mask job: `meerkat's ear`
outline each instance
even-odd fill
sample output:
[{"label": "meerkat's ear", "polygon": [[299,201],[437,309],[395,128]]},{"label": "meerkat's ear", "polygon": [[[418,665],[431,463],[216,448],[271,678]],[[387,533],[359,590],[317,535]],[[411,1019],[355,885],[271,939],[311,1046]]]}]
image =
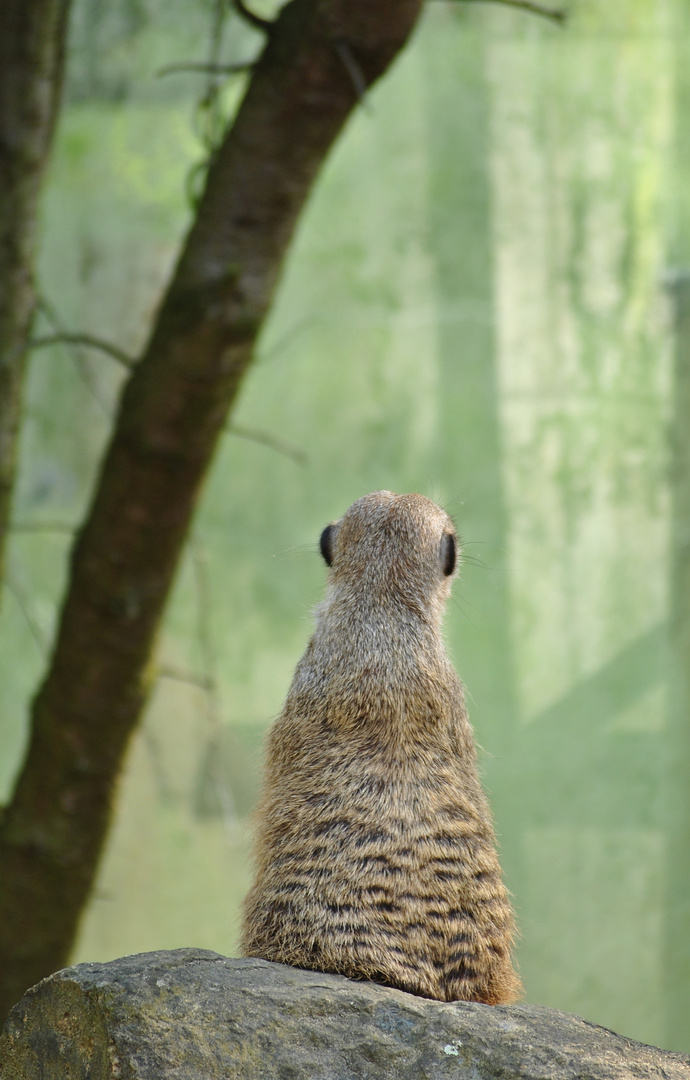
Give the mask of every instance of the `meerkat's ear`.
[{"label": "meerkat's ear", "polygon": [[331,567],[333,559],[332,543],[333,537],[333,525],[329,524],[321,533],[319,544],[321,554],[328,567]]},{"label": "meerkat's ear", "polygon": [[455,569],[457,556],[457,546],[455,536],[449,532],[445,532],[442,536],[440,553],[442,569],[445,576],[450,576]]}]

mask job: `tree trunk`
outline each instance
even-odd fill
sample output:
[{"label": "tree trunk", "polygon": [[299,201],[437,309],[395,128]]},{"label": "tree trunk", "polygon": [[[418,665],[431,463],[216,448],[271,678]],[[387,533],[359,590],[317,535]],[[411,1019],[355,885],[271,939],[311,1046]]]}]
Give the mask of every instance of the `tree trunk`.
[{"label": "tree trunk", "polygon": [[384,72],[408,38],[423,0],[292,0],[277,17],[234,123],[210,167],[205,192],[144,355],[125,386],[114,431],[88,518],[74,546],[71,575],[50,670],[34,703],[29,753],[0,832],[0,1014],[5,1013],[31,983],[66,963],[107,830],[113,790],[127,743],[147,699],[149,662],[156,633],[205,474],[254,349],[299,214],[327,152],[357,103],[358,84],[369,85]]},{"label": "tree trunk", "polygon": [[11,504],[21,410],[21,395],[28,341],[36,303],[33,274],[38,201],[60,99],[69,0],[4,0],[0,12],[0,583],[3,578],[4,554]]}]

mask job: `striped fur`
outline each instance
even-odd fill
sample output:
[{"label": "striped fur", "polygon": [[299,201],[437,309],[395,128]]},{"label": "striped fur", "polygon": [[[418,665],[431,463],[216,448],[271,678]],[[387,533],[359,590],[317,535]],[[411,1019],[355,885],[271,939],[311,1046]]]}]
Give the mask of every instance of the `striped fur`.
[{"label": "striped fur", "polygon": [[515,1000],[521,989],[510,960],[514,921],[498,863],[489,807],[480,784],[461,683],[447,659],[440,633],[441,614],[450,589],[448,536],[456,535],[447,514],[423,496],[378,492],[358,500],[331,529],[327,538],[332,560],[326,597],[316,612],[316,630],[296,670],[284,709],[269,735],[263,792],[256,816],[256,878],[245,902],[242,954],[375,981],[430,998],[501,1003]]}]

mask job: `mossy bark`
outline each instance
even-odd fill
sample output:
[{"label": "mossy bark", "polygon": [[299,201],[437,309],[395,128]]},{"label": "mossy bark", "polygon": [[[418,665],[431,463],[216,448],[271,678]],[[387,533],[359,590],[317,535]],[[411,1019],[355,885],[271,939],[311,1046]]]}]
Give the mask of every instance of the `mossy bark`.
[{"label": "mossy bark", "polygon": [[4,1014],[28,986],[67,961],[81,912],[91,889],[109,818],[112,794],[127,742],[146,702],[148,667],[157,630],[205,474],[254,349],[298,217],[325,156],[358,101],[355,70],[369,86],[385,71],[413,29],[423,0],[293,0],[279,13],[234,123],[210,166],[205,191],[144,354],[123,390],[118,415],[88,517],[74,544],[69,583],[49,671],[35,700],[27,758],[0,830],[0,1014]]},{"label": "mossy bark", "polygon": [[61,92],[67,18],[71,0],[5,0],[0,8],[0,582],[3,576],[4,554],[11,508],[28,341],[36,305],[33,275],[38,207],[42,180],[47,164]]}]

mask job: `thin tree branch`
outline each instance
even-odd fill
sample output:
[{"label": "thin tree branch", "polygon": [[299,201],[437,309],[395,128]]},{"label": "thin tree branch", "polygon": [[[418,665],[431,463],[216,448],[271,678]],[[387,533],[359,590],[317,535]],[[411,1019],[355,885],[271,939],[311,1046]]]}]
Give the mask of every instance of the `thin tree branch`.
[{"label": "thin tree branch", "polygon": [[[112,409],[109,403],[103,400],[96,386],[91,372],[86,362],[79,351],[69,350],[68,354],[76,367],[77,373],[84,386],[104,415],[108,420],[112,420]],[[37,308],[46,319],[53,330],[56,344],[66,344],[66,338],[77,336],[81,337],[87,335],[74,335],[65,330],[59,318],[54,309],[44,296],[38,296]]]},{"label": "thin tree branch", "polygon": [[136,360],[118,347],[103,339],[89,334],[64,332],[60,331],[51,335],[30,339],[29,346],[32,350],[43,348],[57,344],[68,344],[82,346],[98,350],[108,355],[114,359],[122,366],[130,370],[135,366]]},{"label": "thin tree branch", "polygon": [[280,356],[295,339],[299,337],[302,333],[317,321],[312,318],[304,318],[287,330],[266,352],[260,351],[256,359],[256,363],[266,364],[272,362],[276,357]]},{"label": "thin tree branch", "polygon": [[548,7],[533,0],[456,0],[456,2],[476,2],[497,3],[516,8],[526,12],[547,18],[561,25],[566,23],[568,16],[568,12],[564,9]]},{"label": "thin tree branch", "polygon": [[62,331],[62,326],[53,306],[43,294],[37,294],[36,309],[56,331]]},{"label": "thin tree branch", "polygon": [[208,578],[208,556],[198,540],[192,537],[190,548],[195,585],[197,616],[197,637],[201,654],[204,681],[208,695],[208,718],[214,731],[220,724],[220,709],[217,691],[217,659],[211,624],[211,611],[210,590]]},{"label": "thin tree branch", "polygon": [[218,69],[222,66],[220,60],[222,49],[224,24],[227,16],[227,0],[214,0],[210,32],[208,57],[205,65],[206,89],[196,107],[194,119],[194,131],[206,150],[206,156],[204,160],[192,166],[186,178],[187,199],[191,207],[196,210],[201,199],[202,191],[195,192],[194,187],[198,178],[205,180],[223,137],[227,126],[227,121],[223,114],[218,75]]},{"label": "thin tree branch", "polygon": [[193,686],[207,693],[210,691],[211,687],[206,677],[193,674],[171,666],[163,665],[157,668],[157,672],[158,677],[167,679]]},{"label": "thin tree branch", "polygon": [[58,522],[43,522],[33,523],[17,522],[10,524],[9,530],[14,533],[40,533],[44,532],[63,533],[74,535],[78,527],[68,523]]},{"label": "thin tree branch", "polygon": [[284,442],[265,432],[256,429],[248,428],[230,422],[225,428],[228,432],[242,438],[262,444],[292,459],[301,465],[307,465],[308,457],[305,452]]},{"label": "thin tree branch", "polygon": [[220,74],[229,75],[243,73],[249,71],[253,68],[255,61],[248,61],[243,63],[225,64],[206,62],[184,62],[167,65],[156,72],[156,76],[160,77],[175,73],[188,72],[207,74]]},{"label": "thin tree branch", "polygon": [[251,26],[265,34],[270,35],[274,27],[274,23],[257,15],[249,9],[247,7],[243,0],[233,0],[233,5],[238,14]]},{"label": "thin tree branch", "polygon": [[153,732],[144,724],[142,728],[142,741],[148,753],[159,799],[164,803],[170,803],[174,798],[173,792],[167,776],[160,745]]},{"label": "thin tree branch", "polygon": [[[211,600],[212,590],[208,575],[208,561],[206,553],[198,541],[193,537],[190,546],[196,587],[197,609],[197,633],[202,659],[204,678],[208,688],[206,693],[207,713],[212,743],[220,744],[221,710],[217,677],[217,657],[211,621]],[[209,763],[211,780],[217,796],[227,840],[232,843],[237,822],[237,813],[233,793],[221,772],[219,754],[211,755]]]},{"label": "thin tree branch", "polygon": [[348,42],[341,38],[334,42],[335,51],[341,60],[351,80],[358,100],[361,105],[371,111],[367,95],[367,84],[361,68]]},{"label": "thin tree branch", "polygon": [[44,659],[48,656],[49,644],[47,638],[34,614],[32,602],[8,569],[5,574],[4,584],[13,597]]}]

